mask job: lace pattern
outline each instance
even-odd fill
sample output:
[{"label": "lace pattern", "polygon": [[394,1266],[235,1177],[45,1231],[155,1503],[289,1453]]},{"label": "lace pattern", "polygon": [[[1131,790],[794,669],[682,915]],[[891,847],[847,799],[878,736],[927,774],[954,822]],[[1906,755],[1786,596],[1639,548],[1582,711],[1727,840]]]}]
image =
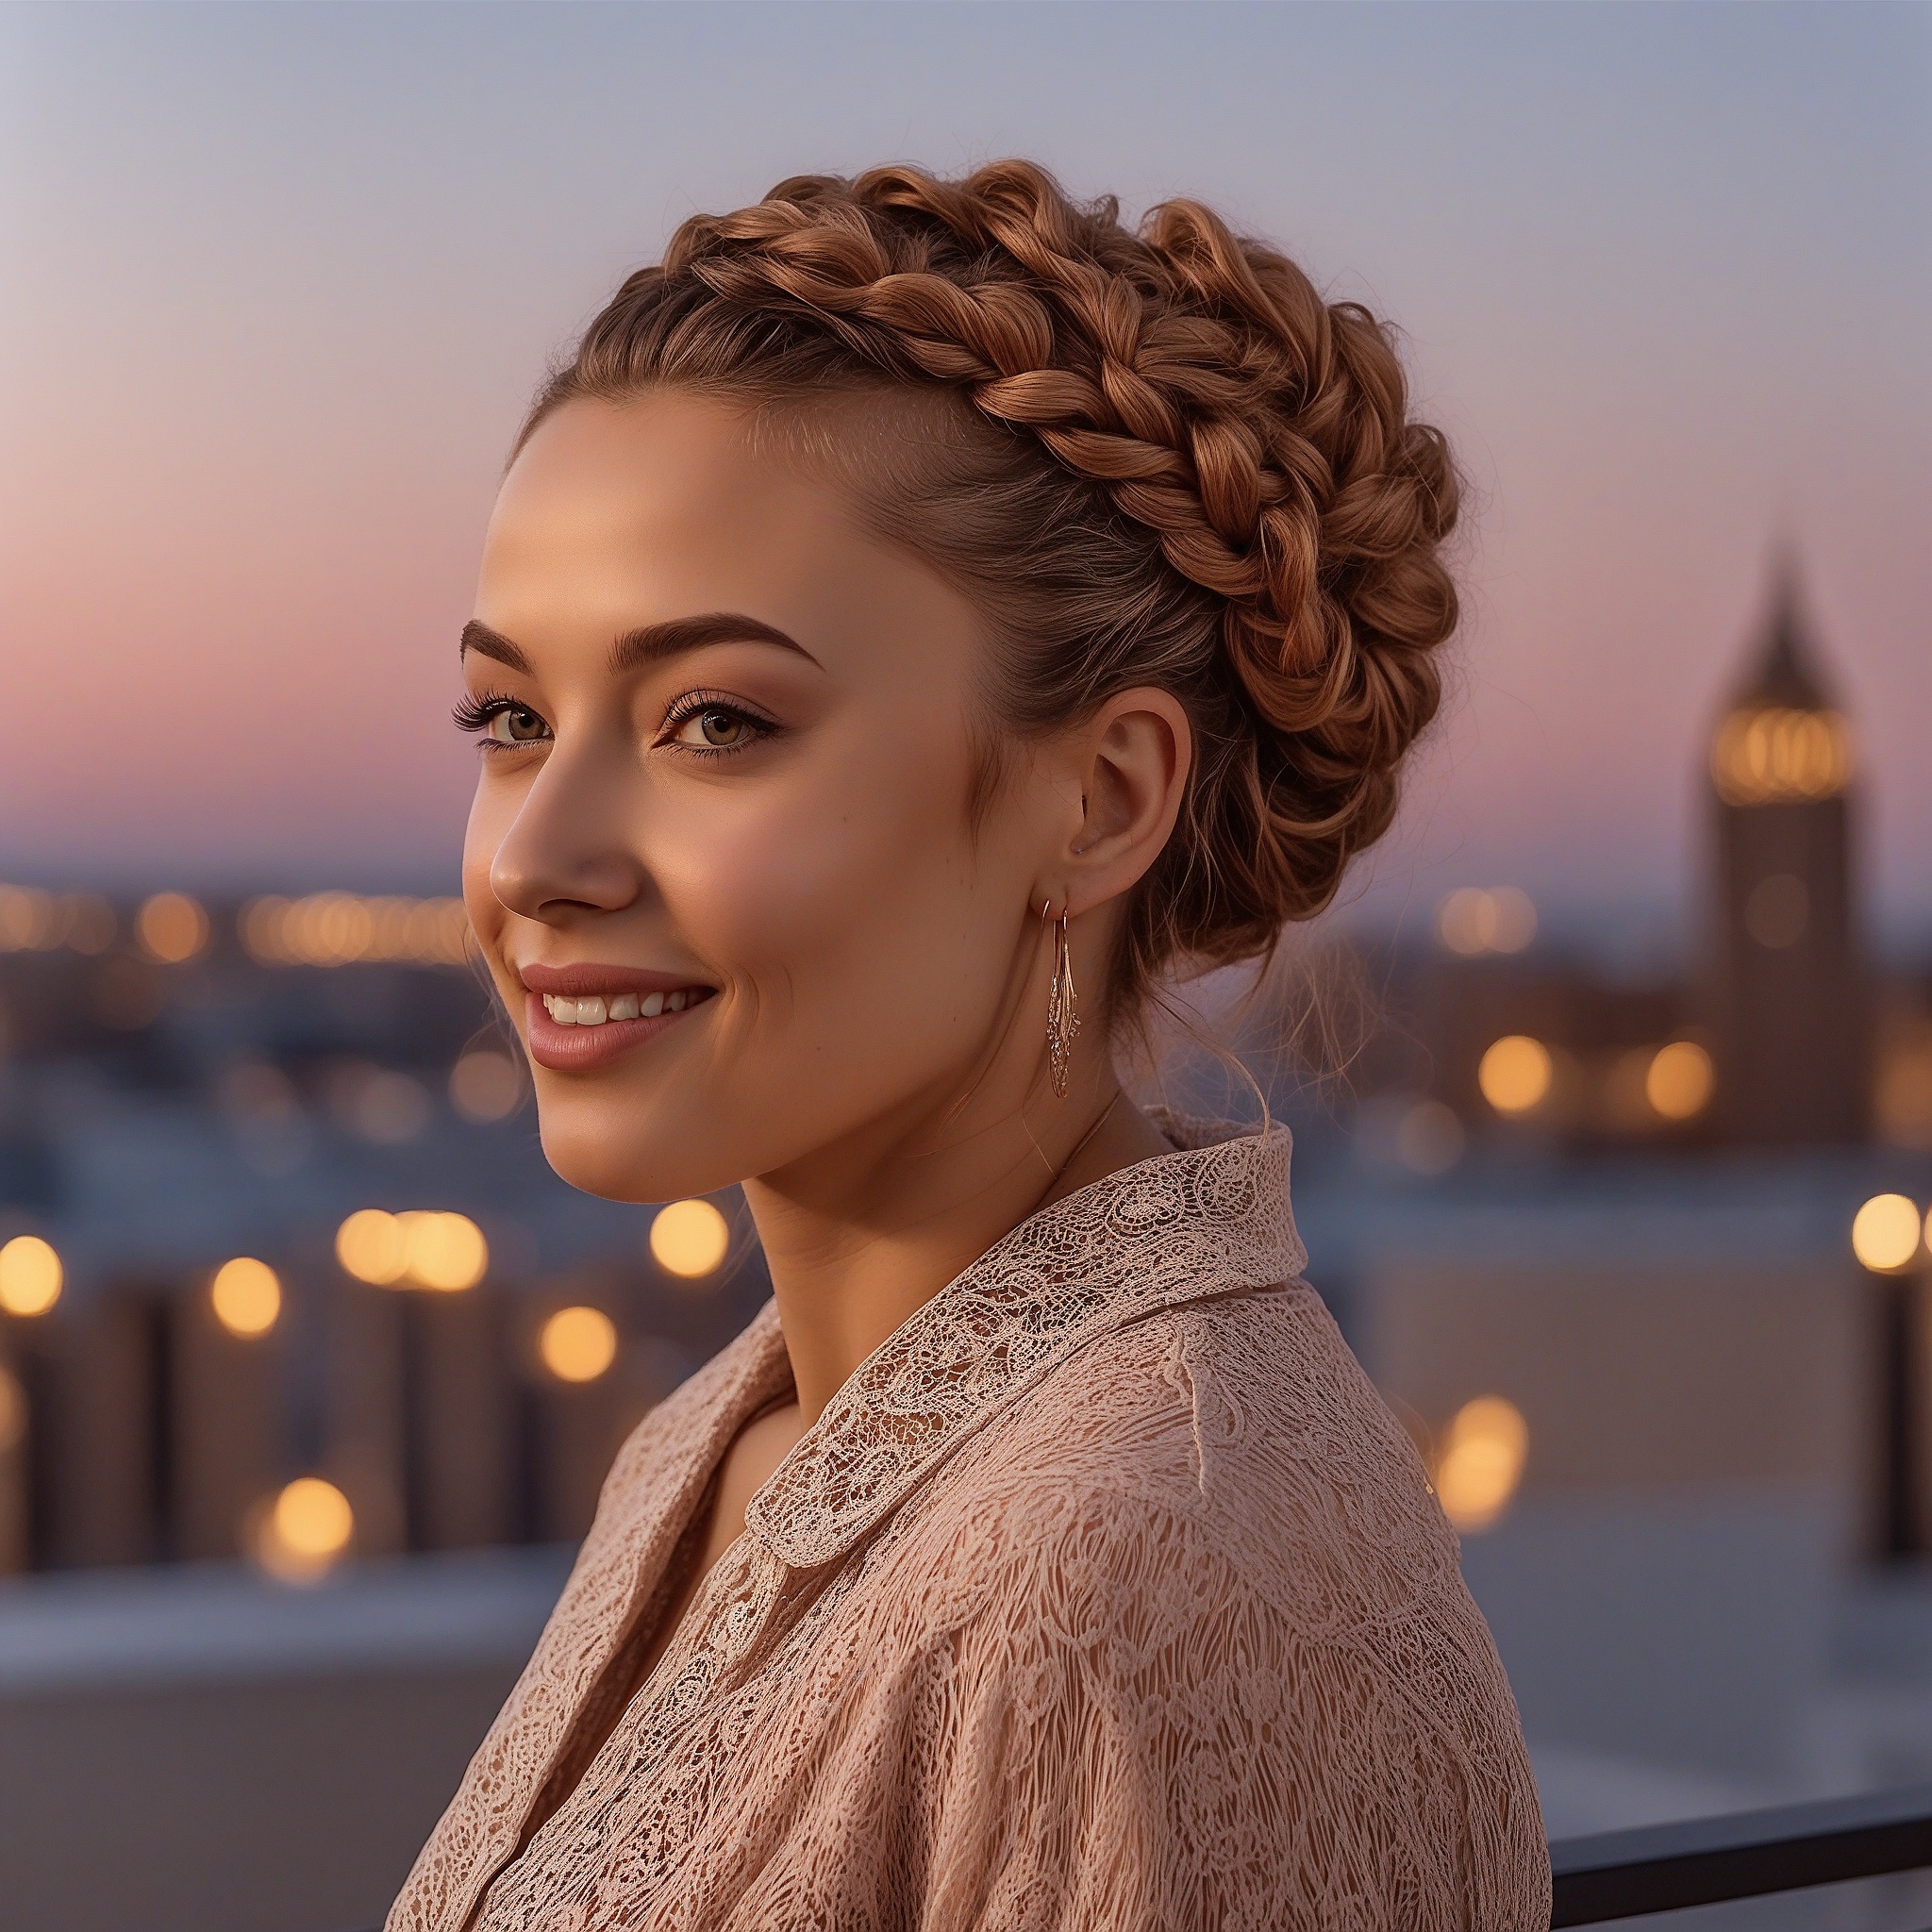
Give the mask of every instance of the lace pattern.
[{"label": "lace pattern", "polygon": [[1145,1161],[1035,1215],[919,1310],[860,1367],[766,1485],[650,1678],[558,1810],[514,1857],[521,1827],[601,1669],[647,1598],[737,1426],[790,1377],[773,1310],[642,1424],[613,1468],[596,1524],[543,1639],[391,1913],[390,1930],[808,1927],[1543,1927],[1548,1863],[1512,1700],[1418,1460],[1298,1274],[1304,1259],[1287,1203],[1288,1136],[1280,1130]]},{"label": "lace pattern", "polygon": [[1023,1224],[915,1313],[856,1371],[747,1510],[747,1524],[791,1564],[808,1568],[839,1556],[912,1489],[958,1441],[1082,1341],[1176,1301],[1233,1288],[1265,1286],[1299,1273],[1307,1261],[1288,1208],[1286,1133],[1274,1165],[1225,1154],[1143,1162]]}]

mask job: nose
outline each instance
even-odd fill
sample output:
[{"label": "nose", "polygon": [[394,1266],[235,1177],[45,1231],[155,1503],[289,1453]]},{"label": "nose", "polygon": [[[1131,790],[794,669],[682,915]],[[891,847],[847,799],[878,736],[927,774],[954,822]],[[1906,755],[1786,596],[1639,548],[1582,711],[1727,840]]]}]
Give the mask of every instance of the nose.
[{"label": "nose", "polygon": [[648,875],[639,857],[626,847],[623,834],[628,818],[622,781],[614,773],[601,772],[594,757],[571,757],[558,746],[543,763],[491,862],[490,882],[497,900],[512,913],[557,926],[591,915],[619,911],[635,903],[646,889]]}]

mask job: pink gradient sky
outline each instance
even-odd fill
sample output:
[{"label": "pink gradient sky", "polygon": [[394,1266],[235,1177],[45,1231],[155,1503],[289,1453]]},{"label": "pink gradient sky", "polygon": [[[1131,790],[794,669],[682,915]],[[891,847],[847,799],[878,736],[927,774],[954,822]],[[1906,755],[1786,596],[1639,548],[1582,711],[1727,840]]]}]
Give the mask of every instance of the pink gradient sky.
[{"label": "pink gradient sky", "polygon": [[1137,208],[1171,192],[1203,194],[1405,325],[1418,386],[1474,479],[1467,625],[1452,713],[1416,774],[1402,826],[1374,865],[1377,895],[1425,905],[1455,883],[1520,881],[1557,916],[1636,921],[1681,906],[1696,874],[1698,747],[1757,615],[1774,535],[1796,541],[1827,660],[1861,734],[1876,910],[1892,932],[1932,929],[1932,11],[1900,7],[1467,8],[0,8],[0,630],[10,729],[0,771],[0,875],[220,885],[451,883],[472,758],[445,721],[478,541],[505,442],[545,359],[686,211],[741,204],[784,174],[908,158],[943,168],[1017,151]]}]

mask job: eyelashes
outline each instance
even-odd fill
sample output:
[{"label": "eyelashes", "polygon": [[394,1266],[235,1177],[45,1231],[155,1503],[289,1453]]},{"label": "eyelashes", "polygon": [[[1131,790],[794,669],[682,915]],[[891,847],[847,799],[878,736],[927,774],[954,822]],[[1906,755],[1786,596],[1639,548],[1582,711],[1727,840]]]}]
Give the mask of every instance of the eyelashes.
[{"label": "eyelashes", "polygon": [[476,734],[485,731],[492,721],[508,709],[527,709],[502,692],[488,691],[475,695],[465,695],[452,709],[452,722],[458,730],[466,734]]},{"label": "eyelashes", "polygon": [[[775,735],[779,728],[776,723],[739,699],[719,691],[700,689],[681,694],[668,708],[657,743],[704,758],[716,758],[733,757]],[[716,716],[744,728],[741,741],[729,743],[696,743],[683,738],[684,727],[697,720],[708,721]]]},{"label": "eyelashes", "polygon": [[488,692],[459,701],[452,714],[458,728],[476,734],[479,749],[486,754],[522,750],[551,741],[552,734],[546,722],[532,708],[501,692]]},{"label": "eyelashes", "polygon": [[[781,728],[776,722],[739,698],[715,690],[700,689],[682,693],[668,707],[653,748],[670,748],[709,758],[729,758],[775,735]],[[519,749],[551,740],[548,724],[531,706],[503,691],[492,690],[464,696],[452,708],[452,722],[459,731],[477,738],[484,752]],[[741,728],[737,742],[691,742],[682,737],[684,727],[701,718],[708,724],[712,718],[724,719]],[[527,720],[541,729],[529,735],[505,739],[492,727],[506,715]]]}]

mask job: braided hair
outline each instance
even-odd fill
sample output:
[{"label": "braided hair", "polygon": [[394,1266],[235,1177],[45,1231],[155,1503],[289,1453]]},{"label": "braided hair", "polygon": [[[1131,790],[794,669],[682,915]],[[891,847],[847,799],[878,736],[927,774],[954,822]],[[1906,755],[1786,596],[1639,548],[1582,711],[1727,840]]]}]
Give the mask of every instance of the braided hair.
[{"label": "braided hair", "polygon": [[1325,302],[1294,263],[1190,200],[1162,204],[1130,231],[1111,199],[1078,205],[1035,164],[1009,159],[949,182],[907,166],[783,181],[754,208],[683,223],[659,264],[632,274],[541,391],[522,435],[574,398],[619,401],[658,385],[737,398],[836,465],[880,531],[913,549],[974,597],[991,621],[990,713],[1012,731],[1051,731],[1136,684],[1169,689],[1187,708],[1197,741],[1186,802],[1170,845],[1138,890],[1124,923],[1111,992],[1131,999],[1161,974],[1256,957],[1332,901],[1351,858],[1384,833],[1395,810],[1398,766],[1440,702],[1435,649],[1455,629],[1457,596],[1440,552],[1457,516],[1457,478],[1442,434],[1409,418],[1406,379],[1388,328],[1359,304]]}]

